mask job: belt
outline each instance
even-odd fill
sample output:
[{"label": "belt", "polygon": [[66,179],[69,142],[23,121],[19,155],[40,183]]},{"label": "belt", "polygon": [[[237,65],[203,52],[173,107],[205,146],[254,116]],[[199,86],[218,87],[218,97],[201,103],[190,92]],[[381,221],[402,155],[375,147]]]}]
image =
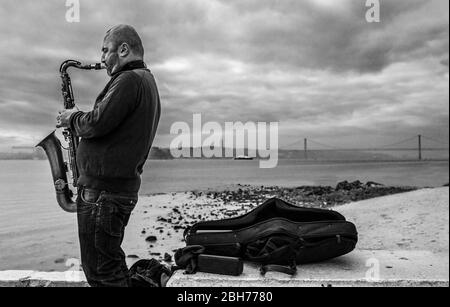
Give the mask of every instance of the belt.
[{"label": "belt", "polygon": [[94,203],[97,202],[101,194],[101,191],[93,189],[85,188],[82,189],[82,194],[83,198],[85,201]]}]

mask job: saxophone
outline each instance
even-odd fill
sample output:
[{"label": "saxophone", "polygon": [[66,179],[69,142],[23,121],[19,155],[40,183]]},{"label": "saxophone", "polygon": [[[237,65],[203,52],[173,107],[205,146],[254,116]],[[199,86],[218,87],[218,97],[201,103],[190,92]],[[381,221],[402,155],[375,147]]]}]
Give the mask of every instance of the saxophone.
[{"label": "saxophone", "polygon": [[[68,145],[68,159],[67,163],[64,158],[62,145],[54,131],[36,146],[44,149],[50,164],[56,194],[56,198],[59,205],[64,211],[71,213],[77,212],[77,208],[76,201],[73,200],[74,192],[69,188],[67,174],[70,168],[72,175],[72,186],[76,188],[79,175],[76,160],[76,153],[80,141],[78,137],[72,133],[71,129],[67,128],[62,131],[64,138]],[[75,102],[71,83],[71,79],[67,71],[71,67],[83,70],[100,70],[105,68],[103,64],[99,63],[87,65],[82,65],[79,61],[67,60],[60,65],[60,74],[62,81],[62,93],[65,109],[71,109],[75,108]]]}]

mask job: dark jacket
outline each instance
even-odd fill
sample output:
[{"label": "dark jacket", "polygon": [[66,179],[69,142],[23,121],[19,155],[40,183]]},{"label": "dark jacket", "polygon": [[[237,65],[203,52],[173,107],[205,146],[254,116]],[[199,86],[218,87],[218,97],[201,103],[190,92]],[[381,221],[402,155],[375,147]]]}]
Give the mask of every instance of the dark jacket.
[{"label": "dark jacket", "polygon": [[73,113],[70,120],[71,128],[74,134],[82,138],[76,156],[80,176],[77,185],[116,193],[128,193],[137,194],[141,184],[141,175],[155,136],[161,113],[160,98],[154,77],[142,61],[136,61],[127,64],[118,72],[113,75],[110,81],[97,99],[93,111],[88,113],[82,112]]}]

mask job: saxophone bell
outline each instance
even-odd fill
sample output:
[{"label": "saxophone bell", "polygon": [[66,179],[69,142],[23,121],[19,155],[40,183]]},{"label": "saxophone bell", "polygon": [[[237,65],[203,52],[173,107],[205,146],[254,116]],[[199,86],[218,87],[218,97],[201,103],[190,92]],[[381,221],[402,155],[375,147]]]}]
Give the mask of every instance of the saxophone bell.
[{"label": "saxophone bell", "polygon": [[76,203],[73,199],[74,193],[70,189],[68,185],[67,172],[68,168],[63,156],[62,147],[60,140],[56,136],[54,131],[38,144],[36,147],[40,147],[44,149],[49,161],[56,194],[56,198],[59,205],[64,211],[71,213],[77,212],[77,207]]}]

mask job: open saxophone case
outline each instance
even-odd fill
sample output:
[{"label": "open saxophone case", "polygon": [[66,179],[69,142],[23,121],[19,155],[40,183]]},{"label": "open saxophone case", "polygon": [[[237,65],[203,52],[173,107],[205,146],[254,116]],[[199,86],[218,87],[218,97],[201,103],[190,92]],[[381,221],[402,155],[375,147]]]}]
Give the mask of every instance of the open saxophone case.
[{"label": "open saxophone case", "polygon": [[344,255],[355,249],[358,239],[357,229],[353,223],[346,221],[345,217],[335,211],[297,207],[280,199],[274,198],[269,200],[243,216],[224,220],[200,222],[185,231],[184,236],[187,247],[177,250],[175,257],[178,268],[185,268],[187,273],[203,272],[236,276],[242,274],[244,260],[261,265],[261,271],[263,275],[268,271],[277,271],[292,275],[296,274],[298,264],[319,262]]}]

